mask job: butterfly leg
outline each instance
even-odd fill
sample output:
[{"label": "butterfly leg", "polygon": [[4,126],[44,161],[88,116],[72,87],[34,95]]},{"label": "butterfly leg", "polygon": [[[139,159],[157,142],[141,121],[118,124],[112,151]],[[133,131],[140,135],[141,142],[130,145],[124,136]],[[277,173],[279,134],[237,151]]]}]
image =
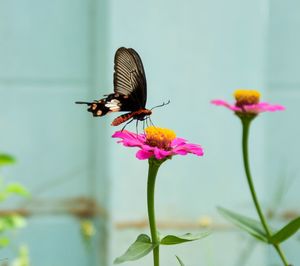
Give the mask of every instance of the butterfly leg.
[{"label": "butterfly leg", "polygon": [[154,127],[156,127],[152,121],[149,115],[148,119],[149,117],[150,124]]},{"label": "butterfly leg", "polygon": [[138,120],[136,120],[136,132],[138,136]]},{"label": "butterfly leg", "polygon": [[148,119],[144,120],[146,121],[146,126],[149,127]]},{"label": "butterfly leg", "polygon": [[124,130],[127,125],[131,123],[134,119],[129,120],[126,124],[125,124],[121,130],[121,132]]},{"label": "butterfly leg", "polygon": [[[143,120],[143,132],[145,132],[145,120]],[[147,121],[147,120],[146,119],[146,121]]]}]

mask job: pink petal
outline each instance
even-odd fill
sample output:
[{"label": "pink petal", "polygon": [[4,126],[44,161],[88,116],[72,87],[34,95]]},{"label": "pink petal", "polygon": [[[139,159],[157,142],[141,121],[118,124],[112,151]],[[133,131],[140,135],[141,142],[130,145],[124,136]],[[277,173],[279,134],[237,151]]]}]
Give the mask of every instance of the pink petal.
[{"label": "pink petal", "polygon": [[266,102],[259,102],[261,103],[250,105],[248,105],[244,106],[244,109],[248,112],[258,113],[263,112],[270,111],[268,112],[281,111],[285,110],[285,107],[280,105],[273,105]]},{"label": "pink petal", "polygon": [[154,147],[148,145],[148,144],[144,144],[140,146],[140,148],[146,151],[153,151],[154,149]]},{"label": "pink petal", "polygon": [[176,138],[172,141],[171,145],[172,147],[184,144],[187,142],[185,139],[181,138]]},{"label": "pink petal", "polygon": [[122,139],[127,137],[132,136],[135,134],[126,130],[122,130],[124,131],[117,131],[111,136],[114,138],[122,138]]},{"label": "pink petal", "polygon": [[154,154],[157,160],[158,159],[163,159],[168,156],[172,154],[171,153],[170,151],[166,151],[158,148],[156,146],[154,149]]},{"label": "pink petal", "polygon": [[201,146],[199,145],[194,145],[190,144],[189,151],[190,149],[190,152],[194,154],[199,156],[203,156],[204,154],[204,152]]},{"label": "pink petal", "polygon": [[154,156],[156,159],[160,160],[170,156],[178,154],[181,155],[185,155],[191,153],[201,156],[203,155],[203,150],[199,145],[195,144],[188,144],[186,140],[182,138],[177,138],[172,141],[171,146],[172,150],[164,150],[157,147],[153,147],[146,144],[146,138],[144,134],[136,134],[125,130],[123,131],[118,131],[114,133],[112,137],[122,139],[116,142],[121,143],[125,146],[130,147],[138,147],[141,149],[136,153],[136,157],[141,160],[147,159]]},{"label": "pink petal", "polygon": [[153,156],[153,152],[151,152],[143,150],[139,150],[136,154],[136,156],[139,160],[143,160],[148,159]]},{"label": "pink petal", "polygon": [[247,112],[257,114],[263,112],[270,111],[270,112],[286,110],[284,109],[286,108],[280,105],[273,105],[269,103],[265,102],[261,102],[257,104],[248,105],[244,105],[243,108],[238,107],[234,105],[232,105],[225,101],[221,100],[212,100],[211,103],[216,105],[219,106],[223,106],[233,111],[238,112]]},{"label": "pink petal", "polygon": [[144,140],[144,136],[143,135],[139,135],[125,130],[123,131],[119,131],[115,132],[112,136],[114,138],[119,138],[123,139],[117,142],[119,143],[123,143],[124,146],[133,147],[139,147],[143,144]]},{"label": "pink petal", "polygon": [[211,103],[218,106],[223,106],[233,111],[242,111],[242,109],[238,107],[237,107],[234,105],[232,105],[225,101],[218,99],[214,100],[212,100]]},{"label": "pink petal", "polygon": [[174,148],[173,151],[176,154],[185,155],[189,153],[191,153],[199,156],[203,156],[204,154],[203,150],[200,145],[194,144],[183,144],[185,145],[181,145]]},{"label": "pink petal", "polygon": [[173,150],[173,154],[176,155],[187,155],[188,153],[189,152],[182,147],[178,148],[177,148]]}]

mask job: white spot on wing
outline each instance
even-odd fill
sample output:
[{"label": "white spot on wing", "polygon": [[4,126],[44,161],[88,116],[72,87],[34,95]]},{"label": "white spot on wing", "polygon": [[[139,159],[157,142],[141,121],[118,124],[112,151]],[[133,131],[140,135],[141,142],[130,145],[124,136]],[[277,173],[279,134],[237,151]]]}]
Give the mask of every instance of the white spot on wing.
[{"label": "white spot on wing", "polygon": [[120,105],[121,107],[120,101],[116,99],[112,99],[112,100],[106,103],[105,106],[105,107],[109,108],[111,112],[116,112],[120,110]]},{"label": "white spot on wing", "polygon": [[113,112],[115,112],[120,111],[120,107],[112,107],[109,109]]}]

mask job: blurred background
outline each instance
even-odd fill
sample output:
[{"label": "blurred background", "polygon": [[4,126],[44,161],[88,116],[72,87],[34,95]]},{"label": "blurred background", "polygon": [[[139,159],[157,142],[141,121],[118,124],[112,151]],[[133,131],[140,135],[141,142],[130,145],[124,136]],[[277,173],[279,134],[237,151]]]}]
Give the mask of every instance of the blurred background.
[{"label": "blurred background", "polygon": [[[0,216],[12,211],[26,216],[27,225],[10,234],[11,244],[0,250],[0,263],[10,265],[25,247],[32,266],[94,266],[111,266],[116,256],[121,255],[140,233],[147,233],[146,186],[147,162],[135,159],[136,150],[123,147],[110,137],[116,129],[109,126],[115,114],[93,119],[84,107],[73,104],[77,100],[90,101],[112,92],[113,59],[116,49],[122,46],[135,48],[143,60],[148,84],[148,108],[170,100],[171,104],[155,110],[152,119],[156,125],[174,129],[178,135],[203,146],[206,156],[199,158],[194,156],[176,157],[164,164],[159,172],[156,191],[157,217],[161,232],[182,233],[201,230],[208,226],[215,233],[200,241],[183,245],[161,248],[161,265],[178,265],[174,255],[178,255],[188,266],[205,266],[282,265],[273,249],[254,241],[245,233],[229,224],[216,210],[216,206],[222,206],[256,218],[243,170],[241,154],[241,124],[230,111],[210,105],[210,100],[218,98],[233,101],[232,92],[238,88],[253,88],[261,91],[263,100],[286,105],[286,112],[262,114],[253,124],[250,139],[250,156],[254,181],[265,212],[271,217],[273,227],[282,225],[299,215],[299,152],[300,48],[300,2],[296,0],[283,1],[277,0],[220,0],[161,1],[113,0],[0,0],[0,150],[16,157],[17,163],[1,171],[7,182],[21,182],[32,195],[25,198],[13,197],[2,202]],[[282,245],[288,260],[296,266],[300,263],[300,238],[297,234]],[[139,260],[126,265],[152,265],[152,255]],[[127,127],[135,131],[135,124]]]}]

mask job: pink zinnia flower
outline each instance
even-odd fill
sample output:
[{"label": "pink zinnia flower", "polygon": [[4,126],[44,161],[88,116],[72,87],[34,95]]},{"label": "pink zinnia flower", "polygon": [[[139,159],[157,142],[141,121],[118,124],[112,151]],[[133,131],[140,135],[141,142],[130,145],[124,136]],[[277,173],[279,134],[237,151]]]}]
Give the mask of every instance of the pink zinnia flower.
[{"label": "pink zinnia flower", "polygon": [[151,126],[145,129],[145,134],[138,134],[124,130],[115,132],[112,137],[122,139],[117,143],[121,143],[127,147],[137,147],[141,149],[136,153],[136,157],[141,160],[148,159],[152,157],[160,160],[165,159],[174,155],[187,155],[189,152],[198,156],[203,156],[203,150],[200,145],[188,143],[185,139],[181,138],[176,138],[174,131],[168,129]]},{"label": "pink zinnia flower", "polygon": [[256,115],[262,112],[270,111],[268,112],[281,111],[286,109],[283,106],[279,105],[275,105],[265,102],[259,102],[260,94],[258,91],[254,90],[237,90],[234,94],[236,100],[236,104],[231,104],[225,101],[221,100],[215,100],[211,101],[211,103],[219,106],[223,106],[235,112],[236,114],[241,115],[245,114]]}]

